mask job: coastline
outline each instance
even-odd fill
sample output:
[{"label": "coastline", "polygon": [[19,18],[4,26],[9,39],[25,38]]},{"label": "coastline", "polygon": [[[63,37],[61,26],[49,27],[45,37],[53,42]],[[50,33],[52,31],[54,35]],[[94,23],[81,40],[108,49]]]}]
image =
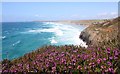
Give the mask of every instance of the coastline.
[{"label": "coastline", "polygon": [[[107,20],[102,23],[95,24],[91,25],[88,27],[83,31],[82,32],[79,37],[83,40],[90,46],[105,47],[103,46],[108,47],[110,46],[111,48],[111,46],[118,47],[118,22],[120,22],[119,20],[120,18],[119,16],[118,18],[116,18],[112,20]],[[116,45],[111,45],[110,42],[111,44],[114,40],[115,44]]]},{"label": "coastline", "polygon": [[[107,20],[104,19],[100,19],[102,20],[71,20],[57,21],[51,21],[54,23],[67,24],[69,24],[73,26],[77,25],[81,25],[86,27],[87,28],[83,29],[84,30],[79,33],[79,40],[81,40],[87,45],[85,46],[86,48],[90,46],[92,45],[88,43],[91,42],[87,40],[89,40],[87,36],[89,36],[86,34],[90,32],[88,31],[91,31],[91,29],[86,31],[86,29],[90,29],[88,28],[94,25],[101,24],[102,24]],[[81,38],[81,37],[84,33],[84,31],[86,32],[85,35],[86,38]],[[93,35],[92,33],[91,36]],[[111,20],[110,18],[109,20]]]},{"label": "coastline", "polygon": [[[119,73],[120,69],[119,67],[120,63],[120,50],[116,47],[112,46],[105,48],[104,46],[100,47],[94,47],[85,48],[73,45],[67,45],[59,46],[49,45],[51,46],[46,46],[38,49],[32,52],[28,53],[21,57],[16,59],[11,60],[5,59],[2,62],[2,67],[3,65],[2,73],[11,72],[31,72],[48,73],[72,73],[89,72],[100,72],[107,73],[105,72],[115,73]],[[105,24],[101,25],[94,26],[96,25],[91,25],[84,30],[83,32],[88,33],[84,36],[88,35],[89,31],[97,27],[98,28],[103,28],[108,29],[110,25],[111,28],[111,25]],[[114,24],[119,21],[116,21],[116,19],[109,23],[112,23],[112,25],[117,26],[115,25]],[[88,29],[92,26],[94,28],[90,29]],[[94,32],[96,35],[96,30]],[[114,44],[115,41],[111,43]],[[115,31],[112,32],[112,33],[113,34]],[[93,35],[93,33],[90,34]],[[84,35],[83,33],[82,35]],[[86,30],[87,29],[89,30]]]},{"label": "coastline", "polygon": [[90,25],[95,24],[99,22],[99,23],[103,23],[105,19],[97,20],[98,19],[94,19],[92,20],[64,20],[52,21],[35,21],[38,22],[50,22],[57,23],[66,24],[79,25],[84,25],[88,27]]}]

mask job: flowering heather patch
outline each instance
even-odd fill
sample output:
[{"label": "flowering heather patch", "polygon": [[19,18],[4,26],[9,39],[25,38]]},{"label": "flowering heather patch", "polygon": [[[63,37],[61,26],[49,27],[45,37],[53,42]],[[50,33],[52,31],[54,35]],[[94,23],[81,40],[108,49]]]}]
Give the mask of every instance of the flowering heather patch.
[{"label": "flowering heather patch", "polygon": [[120,51],[119,49],[107,48],[106,49],[102,48],[90,48],[86,49],[81,47],[70,45],[68,45],[63,46],[47,46],[39,49],[23,56],[23,57],[10,61],[8,60],[3,60],[2,63],[2,73],[9,72],[32,72],[49,73],[72,73],[89,72],[99,72],[103,73],[107,72],[114,73],[119,73],[120,71]]}]

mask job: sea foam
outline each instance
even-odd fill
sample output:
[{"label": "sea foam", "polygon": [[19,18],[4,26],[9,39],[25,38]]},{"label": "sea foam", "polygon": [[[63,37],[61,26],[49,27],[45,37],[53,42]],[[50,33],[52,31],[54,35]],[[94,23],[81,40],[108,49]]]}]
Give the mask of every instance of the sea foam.
[{"label": "sea foam", "polygon": [[32,34],[44,32],[52,32],[59,36],[62,36],[63,34],[62,30],[58,29],[60,28],[55,27],[54,28],[44,29],[38,29],[32,30],[34,29],[29,30],[26,32],[21,32],[27,34]]},{"label": "sea foam", "polygon": [[54,38],[53,36],[50,41],[51,41],[51,44],[56,44],[57,42]]},{"label": "sea foam", "polygon": [[19,39],[18,41],[12,44],[12,46],[14,46],[20,43],[21,41]]},{"label": "sea foam", "polygon": [[79,37],[81,31],[80,28],[77,28],[73,25],[60,24],[60,23],[47,22],[45,23],[44,21],[44,23],[47,27],[48,25],[52,27],[50,28],[46,28],[42,29],[44,28],[31,29],[25,32],[22,33],[29,34],[35,34],[42,33],[51,32],[55,34],[51,39],[51,41],[50,39],[51,44],[55,44],[59,45],[60,44],[68,44],[79,45],[83,47],[87,47],[86,43],[82,41]]}]

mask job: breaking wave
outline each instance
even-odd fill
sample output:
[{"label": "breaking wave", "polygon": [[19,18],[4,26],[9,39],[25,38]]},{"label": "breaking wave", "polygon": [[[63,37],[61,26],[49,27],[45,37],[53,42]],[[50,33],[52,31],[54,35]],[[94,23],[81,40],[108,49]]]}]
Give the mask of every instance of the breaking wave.
[{"label": "breaking wave", "polygon": [[31,29],[21,33],[28,34],[33,34],[46,33],[46,32],[50,33],[54,33],[55,35],[51,38],[50,42],[52,43],[50,44],[59,44],[57,45],[62,44],[69,44],[80,45],[84,47],[87,47],[86,43],[79,39],[80,32],[81,32],[80,28],[77,27],[77,29],[75,26],[71,25],[60,24],[60,23],[47,22],[45,23],[44,21],[44,25],[48,26],[48,25],[52,27],[50,28],[43,28]]}]

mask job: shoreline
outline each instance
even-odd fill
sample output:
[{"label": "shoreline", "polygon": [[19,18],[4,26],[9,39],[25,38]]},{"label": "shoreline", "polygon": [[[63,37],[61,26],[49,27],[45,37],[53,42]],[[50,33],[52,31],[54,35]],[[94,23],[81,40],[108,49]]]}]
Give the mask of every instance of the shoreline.
[{"label": "shoreline", "polygon": [[66,24],[79,25],[83,25],[87,26],[97,23],[103,23],[105,19],[100,19],[102,20],[64,20],[52,21],[35,21],[38,22],[52,22],[57,23]]},{"label": "shoreline", "polygon": [[[118,27],[118,22],[120,21],[118,21],[120,18],[119,16],[118,18],[116,18],[112,20],[107,20],[102,23],[98,23],[98,24],[91,25],[88,27],[83,31],[82,32],[79,37],[80,38],[86,42],[89,46],[98,46],[102,47],[108,44],[110,46],[115,46],[116,47],[117,46],[118,48],[118,40],[117,42],[118,37],[118,30],[119,32]],[[117,45],[115,45],[109,44],[112,42],[116,42],[115,44]]]},{"label": "shoreline", "polygon": [[[11,72],[31,72],[48,73],[71,73],[88,72],[100,72],[107,73],[105,72],[114,73],[119,73],[120,69],[119,67],[120,63],[118,62],[120,62],[119,57],[120,59],[120,52],[119,48],[113,46],[107,47],[107,48],[103,46],[101,47],[94,47],[84,48],[80,46],[80,47],[73,45],[66,45],[60,46],[48,45],[50,46],[45,46],[29,53],[27,53],[23,56],[12,60],[5,59],[2,61],[0,62],[2,63],[1,65],[3,66],[2,73]],[[101,25],[97,25],[97,28],[101,27],[102,29],[103,27],[108,29],[109,25],[110,27],[112,26],[107,24],[107,27],[105,24],[102,28]],[[116,18],[114,21],[110,22],[110,25],[112,22],[112,25],[116,24]],[[83,30],[89,33],[90,30]],[[96,28],[95,24],[94,26],[93,24],[93,29]],[[114,44],[115,40],[112,44]],[[88,28],[91,27],[90,25]],[[92,32],[91,36],[93,34]],[[113,33],[115,33],[114,31]]]}]

